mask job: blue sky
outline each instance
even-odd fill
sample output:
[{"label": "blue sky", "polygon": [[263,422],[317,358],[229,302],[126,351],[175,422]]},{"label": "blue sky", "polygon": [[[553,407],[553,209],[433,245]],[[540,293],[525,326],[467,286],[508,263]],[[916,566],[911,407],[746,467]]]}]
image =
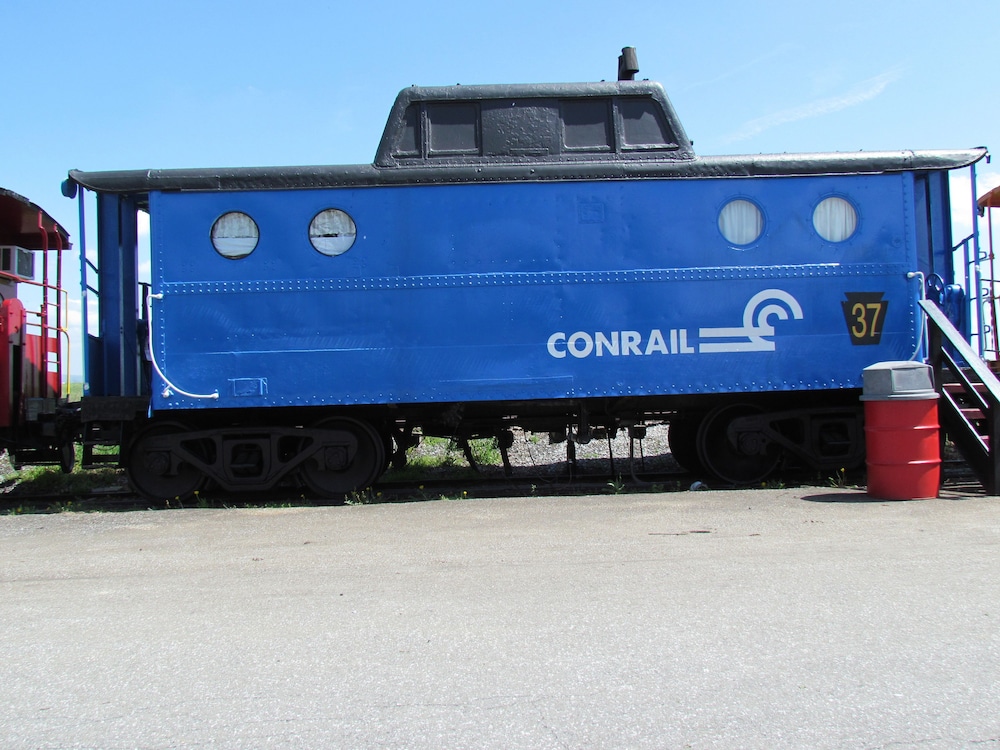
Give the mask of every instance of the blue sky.
[{"label": "blue sky", "polygon": [[[994,44],[1000,29],[1000,3],[990,0],[842,0],[832,3],[778,1],[646,2],[507,0],[502,3],[438,0],[432,3],[226,0],[87,0],[0,0],[0,36],[4,44],[3,115],[0,119],[0,184],[37,202],[76,235],[76,205],[58,190],[67,170],[362,163],[372,160],[395,93],[408,85],[613,80],[621,47],[636,46],[642,77],[663,82],[699,154],[1000,147],[1000,93]],[[980,168],[980,187],[1000,184],[1000,163]]]}]

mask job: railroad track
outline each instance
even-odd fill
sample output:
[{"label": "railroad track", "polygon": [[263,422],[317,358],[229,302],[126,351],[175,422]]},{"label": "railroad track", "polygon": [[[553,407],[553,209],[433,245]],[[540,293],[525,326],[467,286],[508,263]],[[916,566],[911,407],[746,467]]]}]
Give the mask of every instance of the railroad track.
[{"label": "railroad track", "polygon": [[144,499],[129,488],[106,488],[87,491],[33,493],[29,488],[0,495],[0,513],[31,513],[207,507],[290,505],[368,504],[459,498],[550,496],[581,494],[609,494],[645,491],[677,491],[689,488],[694,479],[691,474],[669,473],[623,478],[606,475],[495,477],[472,476],[419,478],[411,480],[381,482],[364,491],[350,494],[342,501],[326,500],[310,497],[305,488],[281,487],[262,493],[230,493],[209,489],[189,498],[161,501]]},{"label": "railroad track", "polygon": [[[0,514],[153,510],[192,508],[257,507],[302,505],[369,504],[427,501],[439,499],[541,497],[580,495],[633,494],[645,492],[676,492],[694,489],[734,489],[727,485],[701,482],[697,475],[685,472],[674,471],[640,474],[626,477],[602,473],[514,476],[456,476],[416,478],[403,481],[383,481],[362,492],[353,493],[342,501],[324,500],[309,496],[304,488],[282,487],[263,493],[229,493],[210,489],[183,500],[158,501],[143,498],[127,487],[99,488],[85,492],[33,492],[16,488],[0,496]],[[814,472],[788,470],[761,486],[767,488],[806,486],[828,486],[836,480],[846,488],[864,486],[864,472],[829,478],[820,477]],[[970,468],[963,461],[945,461],[942,466],[942,489],[961,494],[982,494],[983,490]]]}]

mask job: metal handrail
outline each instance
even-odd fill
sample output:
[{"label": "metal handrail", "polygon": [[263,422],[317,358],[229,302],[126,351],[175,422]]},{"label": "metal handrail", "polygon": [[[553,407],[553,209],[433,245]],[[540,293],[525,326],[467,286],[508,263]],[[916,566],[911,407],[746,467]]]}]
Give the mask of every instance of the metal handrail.
[{"label": "metal handrail", "polygon": [[[940,396],[939,408],[942,425],[990,495],[1000,495],[1000,393],[1000,382],[977,353],[942,311],[931,301],[922,299],[919,303],[927,318],[930,337],[930,362],[934,369],[935,383]],[[961,399],[982,415],[979,419],[986,425],[986,435],[981,434],[960,403]],[[949,382],[959,386],[960,394],[955,394],[944,386],[946,371]]]},{"label": "metal handrail", "polygon": [[[66,359],[64,365],[59,365],[60,397],[67,397],[70,392],[71,341],[68,325],[64,319],[64,311],[68,311],[69,293],[59,285],[51,283],[47,280],[41,281],[25,278],[9,272],[0,271],[0,278],[12,281],[18,284],[36,287],[56,294],[57,298],[55,302],[48,300],[46,295],[43,299],[40,310],[32,310],[25,308],[26,324],[37,330],[43,339],[50,338],[65,339],[66,349]],[[55,308],[56,325],[52,325],[47,322],[49,318],[48,312],[50,308]],[[54,333],[54,336],[48,337],[48,333]],[[28,320],[36,317],[37,321]]]}]

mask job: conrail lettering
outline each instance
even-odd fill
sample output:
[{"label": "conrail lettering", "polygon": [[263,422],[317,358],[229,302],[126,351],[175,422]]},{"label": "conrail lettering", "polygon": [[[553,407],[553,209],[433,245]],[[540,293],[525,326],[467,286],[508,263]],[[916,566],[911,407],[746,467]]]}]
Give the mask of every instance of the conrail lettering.
[{"label": "conrail lettering", "polygon": [[[558,359],[569,357],[583,359],[593,356],[642,356],[658,354],[713,354],[775,351],[776,322],[803,320],[804,315],[801,305],[793,295],[781,289],[769,288],[754,294],[744,306],[741,325],[720,327],[699,327],[696,335],[691,335],[688,329],[652,329],[647,335],[635,330],[604,332],[577,331],[573,333],[555,332],[547,339],[547,349],[550,356]],[[874,330],[877,317],[873,317],[871,327],[865,330]],[[866,323],[867,319],[862,317],[861,322]]]},{"label": "conrail lettering", "polygon": [[547,345],[548,351],[552,357],[561,359],[568,355],[580,359],[592,356],[643,356],[657,354],[692,354],[696,349],[688,343],[689,332],[685,329],[671,329],[665,333],[659,329],[652,329],[646,337],[639,331],[630,330],[607,332],[592,332],[578,331],[574,333],[556,332],[549,337]]}]

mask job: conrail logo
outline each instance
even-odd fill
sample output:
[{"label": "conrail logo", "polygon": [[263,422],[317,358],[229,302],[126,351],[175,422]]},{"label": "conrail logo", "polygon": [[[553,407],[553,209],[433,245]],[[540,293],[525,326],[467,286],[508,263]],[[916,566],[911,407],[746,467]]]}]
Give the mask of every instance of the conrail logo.
[{"label": "conrail logo", "polygon": [[741,326],[712,328],[699,328],[695,337],[689,329],[652,329],[647,333],[635,330],[556,332],[550,335],[547,342],[547,351],[553,358],[562,359],[568,356],[579,359],[608,356],[636,356],[775,351],[774,321],[803,320],[803,312],[800,304],[790,293],[779,289],[766,289],[753,296],[745,305]]}]

